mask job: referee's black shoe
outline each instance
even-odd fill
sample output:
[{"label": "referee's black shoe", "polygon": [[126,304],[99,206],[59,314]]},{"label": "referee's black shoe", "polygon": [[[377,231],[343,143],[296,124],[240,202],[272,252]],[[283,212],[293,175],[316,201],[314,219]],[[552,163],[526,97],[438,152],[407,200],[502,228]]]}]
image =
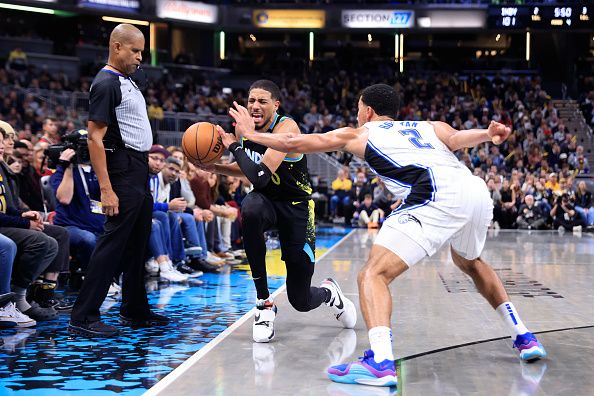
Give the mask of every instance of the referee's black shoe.
[{"label": "referee's black shoe", "polygon": [[125,326],[136,327],[166,326],[170,323],[170,319],[162,315],[150,312],[148,316],[137,318],[128,317],[121,314],[119,316],[119,322]]},{"label": "referee's black shoe", "polygon": [[100,321],[88,322],[82,322],[71,320],[68,326],[68,330],[70,334],[78,336],[91,337],[113,337],[119,335],[119,330],[115,327],[104,323]]}]

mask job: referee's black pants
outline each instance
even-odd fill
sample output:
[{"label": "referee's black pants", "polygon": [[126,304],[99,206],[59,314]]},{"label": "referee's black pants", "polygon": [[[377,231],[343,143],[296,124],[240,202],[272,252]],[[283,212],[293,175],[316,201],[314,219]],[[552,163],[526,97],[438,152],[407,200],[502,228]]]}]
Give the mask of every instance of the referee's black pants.
[{"label": "referee's black pants", "polygon": [[107,217],[104,227],[104,234],[100,236],[90,260],[86,275],[78,297],[72,311],[72,321],[91,322],[100,320],[99,309],[106,296],[113,278],[123,272],[121,315],[133,318],[142,318],[147,316],[150,311],[144,281],[144,264],[147,245],[151,230],[152,212],[152,197],[148,188],[148,156],[144,153],[123,149],[112,152],[106,152],[107,167],[113,189],[119,200],[119,215]]}]

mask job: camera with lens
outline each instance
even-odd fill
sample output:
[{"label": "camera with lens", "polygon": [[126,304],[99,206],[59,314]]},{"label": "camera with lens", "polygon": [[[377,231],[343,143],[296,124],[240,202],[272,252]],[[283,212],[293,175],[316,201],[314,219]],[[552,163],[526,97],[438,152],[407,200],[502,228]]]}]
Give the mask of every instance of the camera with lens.
[{"label": "camera with lens", "polygon": [[88,148],[88,138],[86,130],[79,130],[66,135],[62,139],[62,143],[49,146],[45,151],[45,155],[47,159],[47,167],[54,170],[61,162],[60,157],[62,152],[69,148],[73,150],[77,153],[71,158],[70,163],[75,164],[84,164],[90,162],[90,156]]}]

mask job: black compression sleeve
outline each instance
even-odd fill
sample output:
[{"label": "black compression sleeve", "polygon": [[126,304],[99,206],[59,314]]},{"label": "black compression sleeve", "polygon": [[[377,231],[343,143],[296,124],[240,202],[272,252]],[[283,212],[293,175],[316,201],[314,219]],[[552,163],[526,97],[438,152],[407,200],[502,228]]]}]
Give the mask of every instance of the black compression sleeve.
[{"label": "black compression sleeve", "polygon": [[238,143],[234,143],[229,146],[230,151],[233,155],[237,163],[244,174],[253,185],[256,188],[263,188],[269,183],[272,173],[266,165],[262,163],[258,164],[253,161],[252,160]]}]

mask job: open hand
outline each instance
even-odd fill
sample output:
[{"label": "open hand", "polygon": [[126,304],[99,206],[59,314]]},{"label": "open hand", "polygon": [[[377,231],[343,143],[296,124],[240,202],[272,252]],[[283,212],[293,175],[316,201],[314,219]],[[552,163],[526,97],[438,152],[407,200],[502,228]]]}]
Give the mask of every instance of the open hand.
[{"label": "open hand", "polygon": [[235,109],[230,107],[229,113],[234,119],[236,123],[235,128],[235,133],[238,139],[245,135],[247,133],[255,131],[255,124],[253,119],[246,107],[242,106],[235,101],[233,102]]}]

